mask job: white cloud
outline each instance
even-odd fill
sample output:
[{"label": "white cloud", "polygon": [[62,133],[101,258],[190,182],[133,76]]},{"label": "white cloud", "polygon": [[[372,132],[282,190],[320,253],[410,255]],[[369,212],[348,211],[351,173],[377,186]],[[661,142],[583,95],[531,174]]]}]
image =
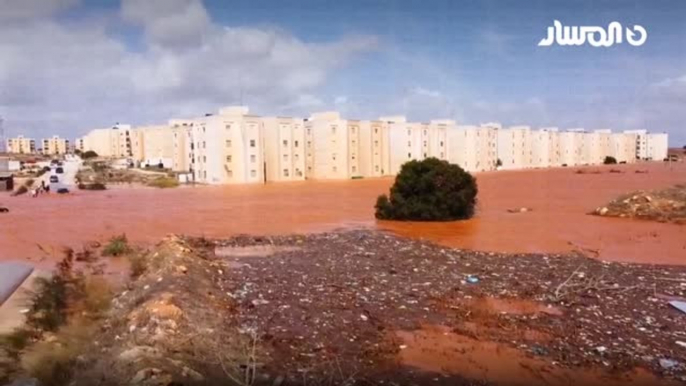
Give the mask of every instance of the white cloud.
[{"label": "white cloud", "polygon": [[346,64],[360,54],[376,49],[376,38],[367,36],[352,36],[325,43],[311,43],[298,39],[284,30],[224,27],[211,22],[201,2],[193,0],[135,1],[123,0],[120,20],[142,26],[145,32],[142,46],[133,46],[108,33],[108,25],[50,20],[0,25],[0,112],[10,130],[40,137],[54,133],[73,136],[92,128],[118,122],[145,123],[210,112],[222,105],[243,102],[259,113],[278,114],[284,111],[300,114],[310,113],[307,108],[321,103],[314,94],[327,80],[333,70]]},{"label": "white cloud", "polygon": [[37,18],[49,16],[79,4],[81,0],[0,0],[0,21],[15,20],[21,20]]}]

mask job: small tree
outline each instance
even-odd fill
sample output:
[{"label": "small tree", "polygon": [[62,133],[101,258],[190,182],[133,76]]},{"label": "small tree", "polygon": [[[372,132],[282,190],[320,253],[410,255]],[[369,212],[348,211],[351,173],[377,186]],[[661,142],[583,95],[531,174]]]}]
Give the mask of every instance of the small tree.
[{"label": "small tree", "polygon": [[90,159],[98,157],[98,155],[95,151],[89,150],[85,152],[80,156],[84,159]]},{"label": "small tree", "polygon": [[377,218],[382,219],[428,221],[446,221],[470,218],[473,214],[478,190],[475,178],[460,167],[435,158],[429,158],[422,161],[413,160],[404,164],[390,191],[390,198],[385,195],[379,196],[375,205]]},{"label": "small tree", "polygon": [[604,159],[604,164],[617,164],[617,161],[615,157],[610,156],[606,156]]}]

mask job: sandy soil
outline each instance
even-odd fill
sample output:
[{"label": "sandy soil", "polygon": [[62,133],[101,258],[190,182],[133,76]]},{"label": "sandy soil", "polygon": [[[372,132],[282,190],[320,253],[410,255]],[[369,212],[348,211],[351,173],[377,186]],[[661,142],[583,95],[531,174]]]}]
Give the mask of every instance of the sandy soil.
[{"label": "sandy soil", "polygon": [[[480,205],[476,218],[469,221],[446,223],[377,223],[373,216],[373,206],[376,196],[387,191],[392,182],[391,178],[344,181],[286,183],[265,185],[181,188],[168,190],[144,189],[115,189],[103,192],[76,192],[69,196],[53,196],[40,198],[0,196],[0,204],[9,207],[10,213],[0,215],[0,259],[23,259],[49,267],[65,245],[76,247],[93,240],[105,240],[116,234],[126,233],[131,242],[151,243],[172,232],[199,236],[226,237],[240,233],[261,234],[325,231],[343,227],[366,226],[388,229],[405,236],[428,239],[447,246],[501,252],[563,252],[577,249],[606,260],[676,264],[686,264],[686,230],[683,226],[590,216],[585,214],[619,195],[633,190],[663,188],[686,180],[686,164],[649,164],[613,166],[626,173],[609,173],[610,167],[599,166],[586,168],[602,172],[598,174],[576,174],[573,168],[484,173],[478,175]],[[508,208],[531,207],[528,213],[508,213]],[[634,173],[642,169],[649,173]]]}]

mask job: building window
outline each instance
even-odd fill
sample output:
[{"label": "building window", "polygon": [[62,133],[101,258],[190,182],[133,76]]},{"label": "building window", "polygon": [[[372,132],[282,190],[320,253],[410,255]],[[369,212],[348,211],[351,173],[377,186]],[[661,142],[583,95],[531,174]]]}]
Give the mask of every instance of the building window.
[{"label": "building window", "polygon": [[228,130],[232,127],[230,126],[232,125],[228,124],[224,127]]},{"label": "building window", "polygon": [[284,177],[289,177],[289,171],[288,169],[284,169],[283,172]]},{"label": "building window", "polygon": [[288,154],[284,154],[283,156],[283,160],[286,161],[288,161]]},{"label": "building window", "polygon": [[351,134],[355,134],[355,127],[351,127]]},{"label": "building window", "polygon": [[298,140],[294,141],[294,146],[296,149],[299,145],[299,142],[297,141]]},{"label": "building window", "polygon": [[411,130],[408,129],[407,131],[407,135],[410,136],[411,134]]},{"label": "building window", "polygon": [[377,165],[375,165],[375,171],[378,172],[379,170],[379,166]]},{"label": "building window", "polygon": [[351,170],[354,174],[356,171],[356,166],[352,166]]},{"label": "building window", "polygon": [[378,134],[378,128],[375,128],[374,131],[375,134]]},{"label": "building window", "polygon": [[251,163],[255,163],[256,161],[256,155],[250,155],[250,161]]},{"label": "building window", "polygon": [[286,147],[288,146],[288,142],[287,140],[283,140],[283,146]]},{"label": "building window", "polygon": [[307,143],[307,147],[311,147],[311,141],[308,141]]},{"label": "building window", "polygon": [[226,171],[227,175],[227,177],[233,177],[233,173],[231,169],[227,169]]},{"label": "building window", "polygon": [[412,146],[411,141],[408,141],[408,147],[411,147]]},{"label": "building window", "polygon": [[207,148],[206,147],[206,143],[207,142],[203,141],[203,149]]},{"label": "building window", "polygon": [[378,147],[379,143],[378,140],[375,140],[374,142],[374,146],[377,147]]},{"label": "building window", "polygon": [[439,147],[443,147],[444,145],[443,141],[440,141],[439,145],[441,146]]},{"label": "building window", "polygon": [[294,154],[294,160],[297,161],[299,160],[299,156],[296,152],[296,154]]},{"label": "building window", "polygon": [[226,140],[226,147],[231,147],[232,145],[232,141],[230,140]]},{"label": "building window", "polygon": [[424,130],[424,134],[426,137],[427,133],[427,130]]},{"label": "building window", "polygon": [[204,163],[208,162],[206,160],[206,156],[203,156],[203,163]]},{"label": "building window", "polygon": [[255,140],[250,140],[250,147],[255,147]]},{"label": "building window", "polygon": [[232,157],[231,155],[227,155],[226,157],[226,161],[230,163],[231,161],[232,163]]},{"label": "building window", "polygon": [[332,129],[332,134],[335,134],[336,132],[336,126],[333,126]]},{"label": "building window", "polygon": [[412,158],[411,153],[408,153],[408,159]]},{"label": "building window", "polygon": [[423,144],[424,147],[428,146],[427,145],[427,141],[424,141]]},{"label": "building window", "polygon": [[332,158],[335,162],[336,159],[336,155],[337,157],[336,153],[333,153],[332,156]]},{"label": "building window", "polygon": [[333,172],[337,172],[337,167],[335,166],[333,166],[332,169]]},{"label": "building window", "polygon": [[257,173],[256,175],[256,170],[251,170],[251,177],[256,177]]}]

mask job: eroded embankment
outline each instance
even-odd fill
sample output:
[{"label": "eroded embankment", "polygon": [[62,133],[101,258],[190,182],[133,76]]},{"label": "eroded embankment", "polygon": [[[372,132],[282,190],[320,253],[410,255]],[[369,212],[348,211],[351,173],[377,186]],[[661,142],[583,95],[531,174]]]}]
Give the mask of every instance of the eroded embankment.
[{"label": "eroded embankment", "polygon": [[384,381],[399,384],[442,384],[563,385],[580,378],[587,384],[666,384],[686,374],[683,324],[686,316],[667,304],[667,299],[686,296],[686,268],[605,263],[578,255],[505,255],[450,249],[371,231],[351,231],[324,234],[275,237],[238,237],[222,241],[168,238],[145,257],[147,269],[126,291],[118,295],[111,315],[94,344],[97,348],[82,358],[77,384],[214,384],[236,382],[263,384],[366,384]]}]

